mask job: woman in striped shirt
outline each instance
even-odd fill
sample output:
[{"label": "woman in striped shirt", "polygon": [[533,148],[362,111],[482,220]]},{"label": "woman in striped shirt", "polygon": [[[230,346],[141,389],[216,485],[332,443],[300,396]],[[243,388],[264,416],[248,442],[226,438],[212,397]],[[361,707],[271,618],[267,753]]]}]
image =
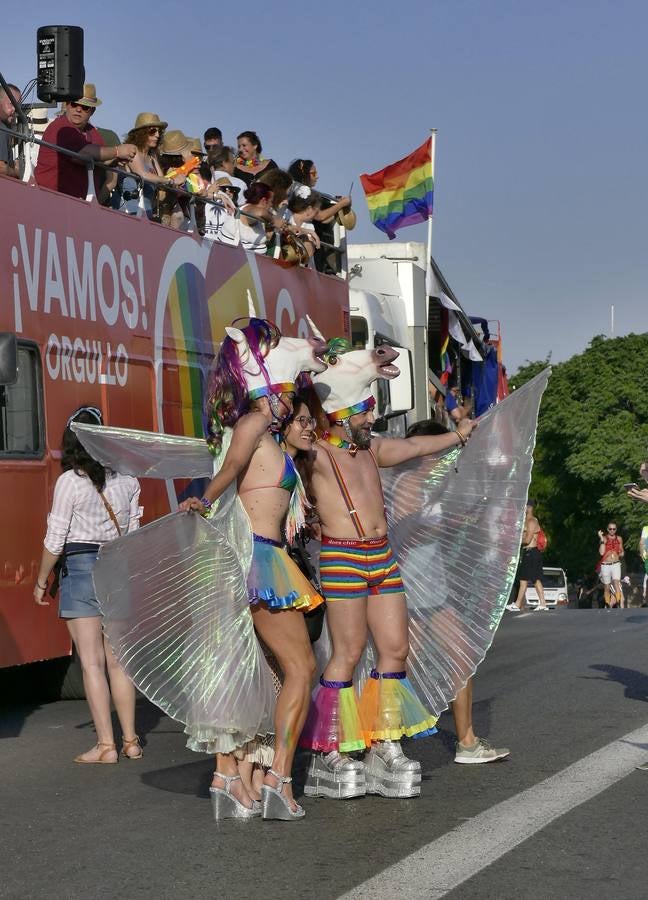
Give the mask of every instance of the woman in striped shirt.
[{"label": "woman in striped shirt", "polygon": [[111,714],[111,694],[122,729],[122,754],[129,759],[141,758],[142,750],[135,732],[135,690],[103,636],[101,614],[95,597],[92,574],[101,545],[137,528],[142,512],[139,502],[140,487],[137,479],[108,471],[87,453],[70,427],[72,422],[95,425],[103,423],[101,412],[93,407],[82,407],[72,414],[66,425],[63,437],[61,462],[63,473],[56,482],[41,562],[34,590],[34,599],[38,605],[50,605],[45,598],[50,574],[61,556],[62,562],[59,601],[59,617],[65,619],[81,663],[86,695],[97,734],[97,745],[74,759],[78,763],[117,763],[118,755],[113,734]]}]

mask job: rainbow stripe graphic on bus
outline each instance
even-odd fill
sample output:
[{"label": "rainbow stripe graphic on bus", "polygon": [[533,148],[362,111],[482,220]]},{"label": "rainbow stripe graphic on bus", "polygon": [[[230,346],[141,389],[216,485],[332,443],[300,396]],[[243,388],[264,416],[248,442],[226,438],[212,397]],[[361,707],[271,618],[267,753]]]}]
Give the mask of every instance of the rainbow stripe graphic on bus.
[{"label": "rainbow stripe graphic on bus", "polygon": [[[253,276],[243,252],[239,267],[213,290],[215,279],[207,278],[192,262],[179,265],[170,283],[167,295],[164,334],[164,340],[167,350],[163,376],[164,414],[164,430],[171,433],[180,433],[190,436],[203,436],[205,432],[203,404],[205,387],[213,358],[223,337],[225,327],[236,318],[247,314],[247,291],[258,301]],[[208,284],[213,292],[208,296]]]}]

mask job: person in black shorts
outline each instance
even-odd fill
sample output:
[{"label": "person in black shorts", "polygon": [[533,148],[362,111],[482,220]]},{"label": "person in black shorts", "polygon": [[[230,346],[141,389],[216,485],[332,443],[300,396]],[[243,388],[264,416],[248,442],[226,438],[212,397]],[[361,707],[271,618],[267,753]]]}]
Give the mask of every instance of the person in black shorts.
[{"label": "person in black shorts", "polygon": [[540,525],[534,513],[535,501],[529,499],[526,506],[526,515],[522,541],[522,550],[519,573],[519,588],[516,602],[508,605],[507,609],[514,612],[521,611],[525,603],[526,592],[529,582],[535,586],[539,600],[536,611],[547,611],[548,607],[545,600],[542,582],[543,566],[542,553],[537,545],[538,537],[540,530]]}]

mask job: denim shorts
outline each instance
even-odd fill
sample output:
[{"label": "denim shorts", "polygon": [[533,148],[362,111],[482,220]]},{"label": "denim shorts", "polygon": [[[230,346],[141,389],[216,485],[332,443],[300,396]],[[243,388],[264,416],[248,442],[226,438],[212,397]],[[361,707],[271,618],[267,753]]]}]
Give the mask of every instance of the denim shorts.
[{"label": "denim shorts", "polygon": [[[59,617],[65,619],[87,617],[97,617],[101,615],[95,593],[92,575],[98,554],[98,549],[91,552],[74,552],[70,555],[65,556],[64,565],[60,580],[59,597]],[[66,549],[73,552],[75,548],[83,545],[67,544]]]}]

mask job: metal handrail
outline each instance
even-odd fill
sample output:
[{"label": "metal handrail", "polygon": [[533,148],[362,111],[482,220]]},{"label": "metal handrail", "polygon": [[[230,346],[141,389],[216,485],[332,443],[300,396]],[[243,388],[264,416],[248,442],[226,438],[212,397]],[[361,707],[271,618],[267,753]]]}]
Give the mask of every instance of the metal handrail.
[{"label": "metal handrail", "polygon": [[[6,128],[7,132],[24,143],[33,143],[51,149],[84,165],[88,176],[88,187],[85,201],[90,201],[96,196],[93,173],[96,168],[100,168],[122,180],[126,178],[134,179],[140,192],[137,217],[145,217],[146,211],[143,203],[144,197],[143,186],[150,185],[157,194],[160,190],[176,194],[179,199],[183,199],[189,205],[191,226],[194,231],[198,231],[195,215],[195,203],[209,204],[239,219],[242,214],[249,218],[261,223],[266,227],[270,224],[274,233],[275,251],[277,255],[280,251],[282,229],[251,213],[243,212],[236,204],[234,213],[221,201],[192,193],[172,184],[151,182],[134,172],[126,171],[118,165],[106,163],[48,142],[34,136]],[[320,241],[320,246],[344,257],[346,246],[343,236],[339,246]],[[345,272],[341,271],[340,276],[345,278]]]}]

